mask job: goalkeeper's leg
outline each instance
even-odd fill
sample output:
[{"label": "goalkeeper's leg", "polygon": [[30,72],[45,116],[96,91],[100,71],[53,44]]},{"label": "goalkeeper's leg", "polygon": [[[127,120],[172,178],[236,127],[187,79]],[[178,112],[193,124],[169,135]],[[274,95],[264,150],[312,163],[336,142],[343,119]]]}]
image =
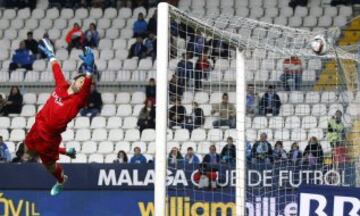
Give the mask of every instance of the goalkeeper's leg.
[{"label": "goalkeeper's leg", "polygon": [[63,190],[64,185],[67,180],[67,176],[65,175],[64,174],[63,167],[62,169],[61,165],[53,161],[45,163],[44,164],[44,165],[48,171],[49,172],[57,179],[57,182],[52,188],[50,193],[53,197],[54,196],[62,192]]}]

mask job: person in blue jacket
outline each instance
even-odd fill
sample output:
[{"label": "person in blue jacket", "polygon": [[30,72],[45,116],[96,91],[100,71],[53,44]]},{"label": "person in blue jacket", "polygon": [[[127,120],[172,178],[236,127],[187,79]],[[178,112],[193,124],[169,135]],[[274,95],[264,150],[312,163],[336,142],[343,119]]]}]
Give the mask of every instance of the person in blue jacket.
[{"label": "person in blue jacket", "polygon": [[141,151],[140,147],[135,147],[134,150],[134,154],[130,161],[131,164],[143,164],[147,163],[147,159],[145,158],[141,152]]},{"label": "person in blue jacket", "polygon": [[139,37],[145,38],[147,34],[148,25],[149,24],[145,21],[143,13],[140,13],[139,12],[137,21],[134,22],[133,27],[134,37]]},{"label": "person in blue jacket", "polygon": [[32,65],[35,59],[35,57],[31,52],[30,50],[26,49],[25,42],[23,41],[21,41],[18,49],[15,50],[15,52],[12,57],[12,61],[9,66],[9,72],[10,72],[19,68],[24,68],[27,70],[32,70]]}]

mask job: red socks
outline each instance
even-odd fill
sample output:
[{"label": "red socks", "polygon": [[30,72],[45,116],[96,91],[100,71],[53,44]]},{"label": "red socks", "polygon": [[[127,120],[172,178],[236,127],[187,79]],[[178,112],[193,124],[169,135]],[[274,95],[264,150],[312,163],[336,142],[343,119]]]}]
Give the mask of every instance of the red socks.
[{"label": "red socks", "polygon": [[59,154],[66,154],[66,148],[60,147],[58,149]]},{"label": "red socks", "polygon": [[56,165],[55,171],[52,173],[55,178],[56,178],[59,183],[63,183],[64,179],[63,174],[63,169],[60,164],[56,164],[55,167]]}]

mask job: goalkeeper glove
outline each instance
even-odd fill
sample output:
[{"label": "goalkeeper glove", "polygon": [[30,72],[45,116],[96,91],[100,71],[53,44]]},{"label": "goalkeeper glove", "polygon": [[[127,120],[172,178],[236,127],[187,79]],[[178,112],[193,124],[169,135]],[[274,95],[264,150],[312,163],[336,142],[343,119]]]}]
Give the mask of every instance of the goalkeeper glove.
[{"label": "goalkeeper glove", "polygon": [[55,60],[55,55],[53,49],[53,48],[50,43],[47,39],[42,39],[42,45],[41,42],[38,46],[38,47],[43,53],[50,61]]},{"label": "goalkeeper glove", "polygon": [[81,55],[79,56],[82,61],[84,62],[85,68],[86,71],[91,74],[94,72],[94,55],[92,49],[88,47],[85,47],[85,51],[84,55]]}]

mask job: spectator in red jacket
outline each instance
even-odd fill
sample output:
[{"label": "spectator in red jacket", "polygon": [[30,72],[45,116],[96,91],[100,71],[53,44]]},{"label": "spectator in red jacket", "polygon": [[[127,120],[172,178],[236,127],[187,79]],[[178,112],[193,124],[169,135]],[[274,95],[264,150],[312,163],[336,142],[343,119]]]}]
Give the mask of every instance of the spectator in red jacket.
[{"label": "spectator in red jacket", "polygon": [[67,34],[65,39],[68,44],[68,48],[67,48],[69,52],[74,48],[78,49],[82,49],[83,48],[84,34],[81,29],[80,25],[78,23],[74,23],[73,27]]},{"label": "spectator in red jacket", "polygon": [[195,88],[197,89],[201,89],[202,87],[202,80],[203,78],[207,79],[209,75],[209,73],[211,69],[211,65],[208,59],[208,58],[207,54],[202,54],[198,59],[195,66]]},{"label": "spectator in red jacket", "polygon": [[[302,79],[302,74],[303,72],[301,59],[296,56],[291,56],[291,57],[284,60],[283,63],[283,73],[280,78],[281,81],[285,90],[289,91],[292,90],[299,90],[301,85]],[[292,85],[289,85],[290,80],[292,80]]]}]

